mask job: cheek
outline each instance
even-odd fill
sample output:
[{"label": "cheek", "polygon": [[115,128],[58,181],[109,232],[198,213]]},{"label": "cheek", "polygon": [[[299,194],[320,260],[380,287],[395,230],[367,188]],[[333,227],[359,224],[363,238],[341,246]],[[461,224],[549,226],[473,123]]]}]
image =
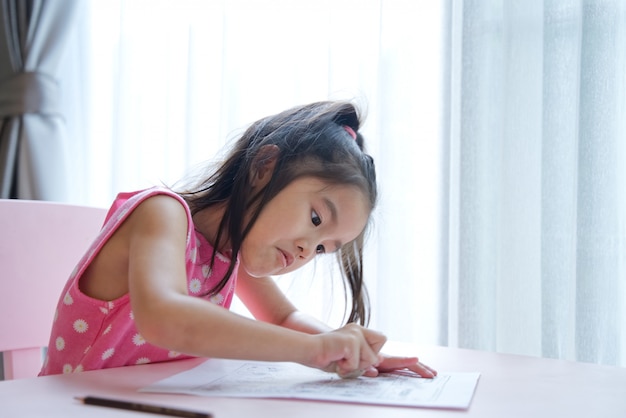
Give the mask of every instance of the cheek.
[{"label": "cheek", "polygon": [[243,246],[240,252],[239,259],[239,269],[244,271],[248,275],[252,277],[259,277],[263,275],[259,270],[256,262],[254,258],[249,256],[253,253],[244,250]]},{"label": "cheek", "polygon": [[246,238],[242,244],[239,253],[239,258],[241,266],[247,270],[254,262],[254,254],[256,253],[253,248],[252,249],[250,243]]},{"label": "cheek", "polygon": [[270,275],[275,267],[276,263],[271,252],[271,248],[269,246],[263,245],[253,238],[256,237],[249,235],[242,243],[239,253],[240,268],[241,268],[249,275],[253,277],[261,277]]}]

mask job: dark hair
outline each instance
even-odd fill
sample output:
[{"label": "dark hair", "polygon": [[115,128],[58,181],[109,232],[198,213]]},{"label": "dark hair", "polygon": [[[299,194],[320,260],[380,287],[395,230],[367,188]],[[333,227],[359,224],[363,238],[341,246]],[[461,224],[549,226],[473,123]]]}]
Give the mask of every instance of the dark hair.
[{"label": "dark hair", "polygon": [[[343,101],[323,101],[296,107],[254,122],[235,143],[233,148],[213,174],[189,190],[181,194],[188,203],[193,213],[218,204],[224,204],[226,209],[218,230],[211,264],[221,244],[229,240],[232,247],[232,256],[229,269],[225,277],[211,290],[216,293],[222,289],[233,272],[241,245],[265,205],[293,180],[304,177],[314,177],[331,184],[352,185],[358,187],[368,199],[372,210],[378,199],[374,163],[372,157],[365,153],[363,138],[358,132],[361,123],[358,110],[352,103]],[[365,230],[354,241],[344,244],[337,254],[341,266],[344,288],[349,288],[352,301],[348,322],[358,322],[365,326],[369,320],[369,301],[363,278],[362,250]],[[251,175],[255,170],[260,149],[267,145],[278,146],[279,152],[271,178],[265,187],[255,195],[251,196]],[[248,224],[244,225],[245,214],[251,209],[251,216]],[[356,134],[356,139],[344,127],[350,127]]]}]

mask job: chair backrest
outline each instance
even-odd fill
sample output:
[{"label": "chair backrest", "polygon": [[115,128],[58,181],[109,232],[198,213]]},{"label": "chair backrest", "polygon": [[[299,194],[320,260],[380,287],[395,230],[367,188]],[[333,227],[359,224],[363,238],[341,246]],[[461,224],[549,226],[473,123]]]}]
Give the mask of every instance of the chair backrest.
[{"label": "chair backrest", "polygon": [[4,379],[11,379],[37,376],[42,364],[42,348],[47,346],[57,302],[61,292],[74,267],[96,236],[102,225],[106,214],[106,209],[51,202],[8,199],[0,199],[0,352],[3,352]]}]

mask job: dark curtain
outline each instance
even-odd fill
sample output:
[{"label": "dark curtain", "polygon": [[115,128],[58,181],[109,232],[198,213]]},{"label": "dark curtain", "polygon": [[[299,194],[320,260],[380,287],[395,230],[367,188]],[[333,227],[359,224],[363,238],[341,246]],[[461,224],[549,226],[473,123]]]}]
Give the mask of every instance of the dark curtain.
[{"label": "dark curtain", "polygon": [[14,198],[64,201],[68,193],[67,158],[65,123],[60,107],[61,87],[58,82],[57,70],[65,48],[66,40],[75,19],[80,1],[72,0],[0,0],[0,184],[0,198]]}]

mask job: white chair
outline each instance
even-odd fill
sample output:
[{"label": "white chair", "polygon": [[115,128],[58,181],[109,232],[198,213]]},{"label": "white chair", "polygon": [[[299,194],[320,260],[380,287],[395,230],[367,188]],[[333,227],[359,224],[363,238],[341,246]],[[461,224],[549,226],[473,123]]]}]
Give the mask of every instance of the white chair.
[{"label": "white chair", "polygon": [[3,354],[4,379],[12,379],[37,376],[42,365],[42,348],[47,347],[57,301],[65,284],[76,264],[96,236],[102,225],[106,214],[106,209],[50,202],[9,199],[0,199],[0,350]]}]

